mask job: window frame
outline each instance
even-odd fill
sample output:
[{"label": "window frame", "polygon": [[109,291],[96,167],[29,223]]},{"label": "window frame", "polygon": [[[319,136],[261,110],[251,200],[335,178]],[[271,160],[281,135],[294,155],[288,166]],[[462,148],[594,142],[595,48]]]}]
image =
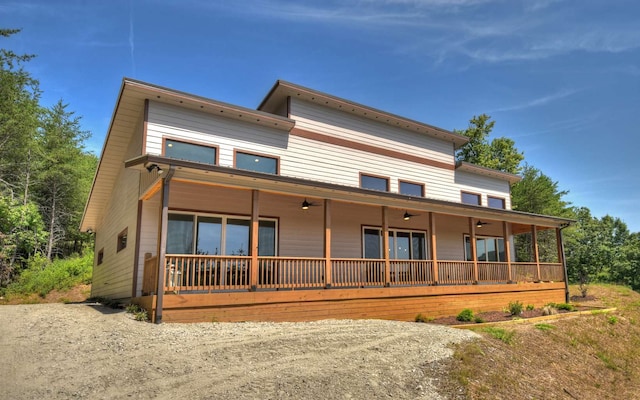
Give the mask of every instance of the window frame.
[{"label": "window frame", "polygon": [[263,173],[267,173],[276,175],[280,175],[280,157],[267,154],[249,151],[234,149],[233,162],[233,167],[240,170],[237,166],[237,154],[240,153],[246,155],[265,158],[274,160],[276,165],[276,170],[274,173],[268,172],[257,171],[249,169],[243,169],[241,170]]},{"label": "window frame", "polygon": [[[227,222],[229,219],[234,220],[242,220],[251,221],[251,216],[243,215],[216,213],[209,213],[175,210],[169,210],[168,214],[175,214],[191,216],[192,218],[192,230],[193,240],[191,244],[191,252],[183,254],[195,255],[197,254],[198,234],[198,217],[221,218],[220,254],[217,256],[234,256],[226,253],[226,248]],[[278,256],[279,250],[279,218],[265,216],[263,217],[259,217],[259,222],[264,221],[275,222],[274,233],[274,256]],[[250,243],[247,243],[248,250],[246,256],[250,255]],[[183,253],[175,253],[179,255]]]},{"label": "window frame", "polygon": [[[204,163],[210,165],[219,165],[220,150],[218,146],[213,144],[207,143],[191,140],[169,136],[162,136],[162,145],[161,154],[163,157],[172,158],[167,156],[165,151],[166,147],[166,141],[168,140],[185,144],[204,147],[216,150],[215,151],[215,159],[212,164]],[[202,162],[188,159],[179,159],[186,161],[200,163],[202,164]]]},{"label": "window frame", "polygon": [[[425,197],[425,184],[417,182],[399,179],[398,182],[398,193],[403,195],[415,197]],[[421,190],[421,192],[420,196],[416,196],[412,194],[404,194],[401,189],[403,183],[412,185],[419,186]]]},{"label": "window frame", "polygon": [[[396,242],[397,234],[398,232],[410,234],[409,241],[410,246],[409,251],[410,260],[429,260],[430,254],[428,239],[428,231],[424,230],[416,229],[389,228],[389,238],[394,238],[394,245]],[[383,245],[389,245],[383,243],[382,227],[377,226],[361,225],[361,254],[362,258],[366,258],[365,235],[365,230],[377,230],[379,233],[379,248],[381,252],[379,259],[384,259],[384,254]],[[418,233],[423,235],[424,243],[424,259],[419,259],[413,258],[414,251],[413,246],[413,233]],[[392,258],[390,253],[390,260],[406,260],[404,259]]]},{"label": "window frame", "polygon": [[[476,241],[481,240],[485,240],[489,239],[494,240],[495,244],[495,249],[497,257],[497,261],[492,261],[488,260],[488,256],[485,256],[485,260],[476,260],[479,262],[493,262],[506,263],[506,252],[504,238],[499,236],[475,235]],[[474,260],[470,260],[470,254],[467,253],[467,239],[469,239],[469,245],[471,244],[470,237],[472,237],[468,234],[463,234],[464,260],[471,262]],[[500,254],[500,247],[498,244],[499,240],[503,242],[502,248],[504,252],[504,259],[501,259]],[[488,255],[489,251],[485,251],[485,254]],[[489,247],[485,245],[485,250]],[[477,250],[477,243],[476,248]],[[475,255],[478,256],[478,254]]]},{"label": "window frame", "polygon": [[124,229],[117,235],[117,241],[116,245],[117,253],[127,248],[128,234],[128,227]]},{"label": "window frame", "polygon": [[[504,198],[493,196],[487,196],[487,207],[497,209],[506,209],[506,199]],[[492,200],[496,200],[501,201],[502,206],[500,207],[494,207],[490,204]]]},{"label": "window frame", "polygon": [[[466,191],[461,191],[461,203],[463,204],[472,205],[476,205],[481,206],[482,204],[482,195],[479,193],[472,192]],[[464,195],[468,195],[477,196],[478,200],[478,203],[469,203],[464,201]]]},{"label": "window frame", "polygon": [[[361,189],[378,191],[381,192],[390,192],[390,177],[360,172],[359,175],[359,186]],[[386,183],[386,190],[382,191],[375,189],[367,188],[363,186],[363,177],[365,177],[384,180]]]}]

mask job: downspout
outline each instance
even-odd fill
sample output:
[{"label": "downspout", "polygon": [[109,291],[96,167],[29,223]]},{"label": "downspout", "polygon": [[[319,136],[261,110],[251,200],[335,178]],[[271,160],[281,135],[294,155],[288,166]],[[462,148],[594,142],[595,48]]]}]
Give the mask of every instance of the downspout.
[{"label": "downspout", "polygon": [[158,268],[158,277],[156,303],[155,322],[158,324],[162,322],[162,317],[163,299],[165,282],[166,260],[165,262],[167,231],[168,211],[170,182],[175,172],[175,166],[170,166],[168,173],[163,179],[162,191],[161,218],[159,237]]},{"label": "downspout", "polygon": [[565,252],[562,230],[570,226],[568,223],[563,225],[559,229],[559,236],[563,267],[564,268],[565,292],[565,303],[570,303],[569,288],[568,275],[567,270],[567,266]]}]

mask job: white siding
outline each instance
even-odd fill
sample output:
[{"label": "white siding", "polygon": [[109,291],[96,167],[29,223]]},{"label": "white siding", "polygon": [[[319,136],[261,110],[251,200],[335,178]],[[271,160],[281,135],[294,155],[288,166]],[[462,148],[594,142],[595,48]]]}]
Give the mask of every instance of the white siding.
[{"label": "white siding", "polygon": [[[280,175],[355,187],[360,187],[360,173],[389,177],[391,192],[399,192],[399,179],[425,184],[425,197],[455,202],[461,202],[460,194],[461,190],[483,193],[483,204],[487,205],[487,195],[505,198],[507,207],[510,208],[509,187],[508,182],[473,174],[437,167],[305,138],[277,130],[160,103],[150,102],[146,149],[149,154],[161,154],[162,138],[167,137],[216,145],[219,149],[219,165],[232,168],[234,150],[241,150],[280,157]],[[296,127],[328,136],[348,140],[453,165],[453,144],[418,133],[367,120],[350,114],[292,99],[291,118],[296,119]]]},{"label": "white siding", "polygon": [[149,253],[153,256],[157,256],[158,236],[159,219],[161,206],[160,202],[161,196],[159,191],[149,200],[143,201],[142,208],[140,235],[140,247],[137,271],[137,295],[141,294],[142,289],[145,254]]}]

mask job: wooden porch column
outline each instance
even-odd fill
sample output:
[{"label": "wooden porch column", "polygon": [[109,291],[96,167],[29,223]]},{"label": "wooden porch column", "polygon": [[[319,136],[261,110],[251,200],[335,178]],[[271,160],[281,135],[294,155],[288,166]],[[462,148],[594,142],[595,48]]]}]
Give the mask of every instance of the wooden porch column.
[{"label": "wooden porch column", "polygon": [[556,228],[556,234],[559,260],[563,266],[565,287],[565,302],[568,303],[570,302],[570,297],[568,285],[568,278],[566,260],[564,249],[562,230],[564,228]]},{"label": "wooden porch column", "polygon": [[331,199],[324,199],[324,227],[325,231],[324,236],[324,246],[325,268],[325,287],[330,289],[332,282],[332,276],[331,253]]},{"label": "wooden porch column", "polygon": [[508,269],[508,283],[512,283],[512,277],[511,254],[511,233],[510,224],[503,220],[503,239],[505,250],[506,261]]},{"label": "wooden porch column", "polygon": [[433,212],[429,212],[429,229],[430,237],[429,244],[431,252],[432,264],[432,274],[433,284],[437,286],[439,278],[438,275],[437,252],[436,227],[435,215]]},{"label": "wooden porch column", "polygon": [[383,238],[383,243],[382,245],[385,264],[384,273],[384,282],[385,286],[390,286],[390,276],[391,278],[390,270],[389,237],[388,214],[388,207],[383,205],[382,210],[382,216]]},{"label": "wooden porch column", "polygon": [[259,228],[259,191],[253,188],[252,193],[252,207],[251,216],[250,239],[251,247],[250,254],[251,256],[249,278],[250,276],[250,291],[256,291],[257,289],[259,268],[258,256],[259,242],[258,244]]},{"label": "wooden porch column", "polygon": [[535,265],[536,263],[537,273],[537,282],[541,281],[540,265],[539,258],[539,251],[537,237],[537,229],[535,225],[531,225],[532,244],[532,248],[534,259]]},{"label": "wooden porch column", "polygon": [[165,283],[166,259],[166,246],[167,238],[168,216],[168,211],[170,188],[170,182],[172,177],[175,172],[175,167],[171,166],[166,176],[161,182],[161,202],[162,206],[160,212],[159,232],[158,255],[158,278],[156,294],[155,316],[154,323],[162,323],[162,317],[163,299]]},{"label": "wooden porch column", "polygon": [[478,268],[477,251],[477,247],[475,231],[475,225],[473,217],[469,217],[468,220],[469,222],[470,240],[471,255],[473,263],[473,273],[474,283],[478,284]]}]

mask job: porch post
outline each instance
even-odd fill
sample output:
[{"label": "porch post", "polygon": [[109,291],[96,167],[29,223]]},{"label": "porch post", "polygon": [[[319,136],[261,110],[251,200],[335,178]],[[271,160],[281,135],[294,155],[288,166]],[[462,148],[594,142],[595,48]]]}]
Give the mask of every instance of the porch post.
[{"label": "porch post", "polygon": [[330,289],[332,282],[332,277],[331,254],[331,199],[324,199],[324,227],[325,231],[324,236],[324,246],[325,268],[325,287]]},{"label": "porch post", "polygon": [[559,259],[562,264],[564,273],[565,289],[565,302],[568,303],[570,302],[570,295],[568,285],[568,276],[567,271],[566,258],[564,248],[562,230],[564,227],[560,228],[556,228],[556,236],[557,240],[558,250]]},{"label": "porch post", "polygon": [[384,286],[390,286],[390,276],[391,278],[390,270],[389,237],[388,214],[388,207],[383,205],[382,210],[382,215],[383,237],[383,242],[382,246],[385,265],[384,276]]},{"label": "porch post", "polygon": [[508,283],[512,283],[512,277],[511,254],[511,235],[510,224],[503,220],[503,242],[505,247],[505,251],[506,261],[508,270],[508,277],[507,279]]},{"label": "porch post", "polygon": [[469,225],[470,237],[470,241],[471,255],[473,263],[473,276],[474,282],[472,283],[478,284],[478,271],[477,248],[474,219],[471,217],[468,218]]},{"label": "porch post", "polygon": [[175,172],[175,167],[171,166],[165,178],[161,180],[162,189],[161,200],[162,206],[160,214],[158,253],[158,278],[156,294],[155,323],[162,323],[162,318],[163,299],[165,283],[166,259],[166,246],[167,238],[168,216],[168,211],[170,187],[170,182],[172,177]]},{"label": "porch post", "polygon": [[429,214],[429,220],[430,246],[432,262],[432,274],[433,284],[437,286],[439,278],[438,275],[437,252],[436,227],[435,215],[432,211]]},{"label": "porch post", "polygon": [[253,188],[252,193],[252,198],[251,225],[250,229],[251,241],[251,248],[250,253],[251,257],[249,274],[250,282],[250,291],[256,291],[257,289],[259,268],[258,267],[258,253],[259,245],[258,241],[259,227],[259,191]]},{"label": "porch post", "polygon": [[539,258],[539,251],[537,237],[537,229],[535,225],[531,225],[532,243],[532,249],[534,257],[534,261],[536,265],[537,273],[537,282],[541,281],[540,265]]}]

